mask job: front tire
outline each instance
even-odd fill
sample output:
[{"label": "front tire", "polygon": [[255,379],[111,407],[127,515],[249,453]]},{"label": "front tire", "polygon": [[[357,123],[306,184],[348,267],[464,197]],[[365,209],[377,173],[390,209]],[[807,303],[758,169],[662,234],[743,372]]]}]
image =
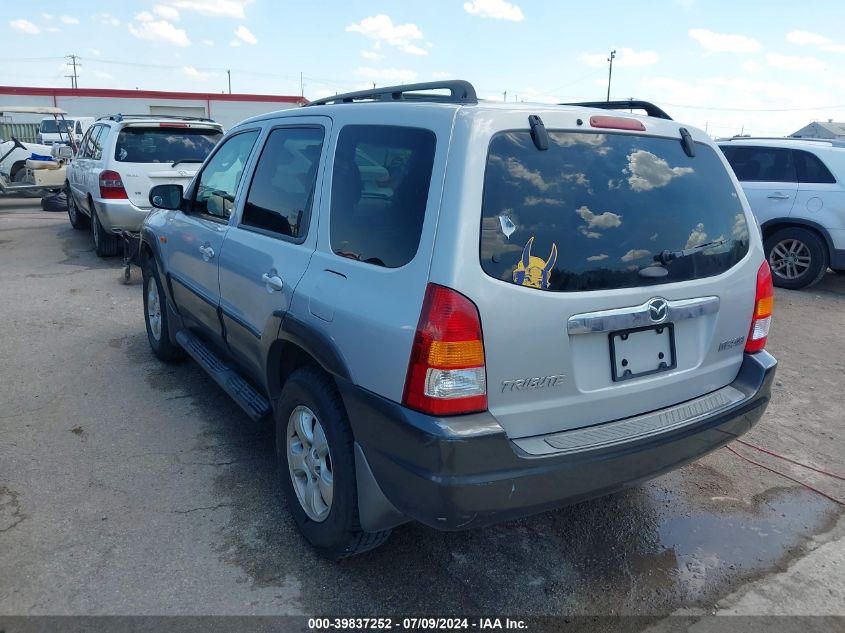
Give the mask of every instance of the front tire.
[{"label": "front tire", "polygon": [[381,545],[390,534],[390,530],[373,533],[363,531],[359,521],[354,452],[354,439],[341,398],[332,380],[317,367],[304,367],[295,371],[285,383],[275,415],[276,427],[276,447],[280,476],[289,509],[297,526],[308,542],[324,557],[335,560],[367,551]]},{"label": "front tire", "polygon": [[112,257],[118,254],[120,244],[117,236],[105,230],[101,224],[93,204],[91,202],[91,223],[92,233],[96,254],[100,257]]},{"label": "front tire", "polygon": [[815,232],[799,227],[787,227],[777,231],[766,239],[764,246],[768,262],[772,271],[773,282],[775,286],[790,289],[798,289],[812,286],[822,279],[828,267],[828,251],[825,243]]},{"label": "front tire", "polygon": [[90,219],[80,211],[72,194],[69,183],[66,183],[65,188],[67,203],[67,210],[71,226],[77,230],[83,230],[89,228],[90,224]]},{"label": "front tire", "polygon": [[143,301],[145,321],[148,340],[153,353],[162,361],[170,363],[182,360],[185,356],[185,351],[179,346],[171,342],[171,334],[167,308],[166,299],[156,266],[152,261],[148,261],[143,268]]}]

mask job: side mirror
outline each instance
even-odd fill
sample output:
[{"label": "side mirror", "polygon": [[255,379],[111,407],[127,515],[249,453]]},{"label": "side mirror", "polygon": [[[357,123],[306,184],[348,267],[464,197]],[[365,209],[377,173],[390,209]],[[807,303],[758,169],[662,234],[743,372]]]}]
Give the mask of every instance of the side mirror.
[{"label": "side mirror", "polygon": [[183,186],[178,184],[161,184],[151,188],[149,195],[149,200],[153,207],[169,210],[179,210],[183,197]]}]

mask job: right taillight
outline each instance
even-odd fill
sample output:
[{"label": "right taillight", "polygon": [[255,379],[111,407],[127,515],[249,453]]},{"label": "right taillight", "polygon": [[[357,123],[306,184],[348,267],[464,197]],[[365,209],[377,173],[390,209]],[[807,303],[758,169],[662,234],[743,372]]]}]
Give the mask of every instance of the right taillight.
[{"label": "right taillight", "polygon": [[128,197],[123,184],[119,173],[111,170],[105,170],[99,174],[99,181],[100,197],[103,199],[125,199]]},{"label": "right taillight", "polygon": [[477,307],[465,296],[452,289],[434,284],[428,284],[410,358],[403,399],[405,406],[433,415],[456,415],[487,410],[485,358],[480,319]]},{"label": "right taillight", "polygon": [[771,272],[768,262],[764,261],[757,273],[756,292],[753,316],[745,348],[745,352],[756,352],[764,349],[769,331],[773,309],[773,285]]}]

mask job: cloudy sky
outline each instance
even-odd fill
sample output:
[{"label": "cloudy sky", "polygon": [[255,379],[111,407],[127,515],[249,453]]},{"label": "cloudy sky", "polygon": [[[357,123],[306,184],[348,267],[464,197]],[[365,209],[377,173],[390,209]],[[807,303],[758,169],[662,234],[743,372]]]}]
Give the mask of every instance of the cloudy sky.
[{"label": "cloudy sky", "polygon": [[364,87],[453,77],[471,80],[483,98],[550,102],[604,99],[607,87],[607,56],[615,48],[612,90],[613,98],[637,97],[657,102],[677,119],[705,128],[713,135],[791,133],[812,120],[845,120],[845,9],[841,0],[816,0],[800,3],[777,0],[642,0],[636,3],[612,0],[597,3],[526,0],[130,0],[124,2],[31,0],[6,4],[0,31],[0,84],[15,86],[70,86],[63,56],[74,53],[82,59],[78,86],[219,92],[227,89],[226,68],[231,70],[233,92],[300,94],[300,73],[304,74],[304,96],[314,98]]}]

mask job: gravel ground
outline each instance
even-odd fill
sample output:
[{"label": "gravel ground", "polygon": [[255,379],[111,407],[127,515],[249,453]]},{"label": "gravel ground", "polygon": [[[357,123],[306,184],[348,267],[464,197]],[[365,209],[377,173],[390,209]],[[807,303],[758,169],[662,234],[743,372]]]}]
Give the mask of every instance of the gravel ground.
[{"label": "gravel ground", "polygon": [[[636,489],[532,518],[466,533],[439,533],[419,525],[402,526],[380,550],[335,564],[318,559],[304,544],[289,519],[276,478],[271,429],[253,423],[192,363],[164,367],[151,356],[144,332],[140,283],[120,284],[121,262],[96,258],[89,235],[72,230],[65,215],[42,212],[36,202],[0,199],[0,414],[0,615],[101,614],[316,614],[377,616],[386,613],[587,614],[591,615],[697,613],[736,609],[744,613],[768,612],[765,587],[807,587],[808,579],[832,593],[812,609],[841,614],[844,595],[842,507],[820,495],[723,450]],[[821,468],[845,473],[845,336],[845,276],[830,273],[816,288],[803,292],[776,291],[775,318],[769,348],[780,362],[773,401],[764,419],[745,439]],[[735,444],[737,452],[844,499],[845,484]],[[778,593],[780,608],[801,610],[800,591]]]}]

